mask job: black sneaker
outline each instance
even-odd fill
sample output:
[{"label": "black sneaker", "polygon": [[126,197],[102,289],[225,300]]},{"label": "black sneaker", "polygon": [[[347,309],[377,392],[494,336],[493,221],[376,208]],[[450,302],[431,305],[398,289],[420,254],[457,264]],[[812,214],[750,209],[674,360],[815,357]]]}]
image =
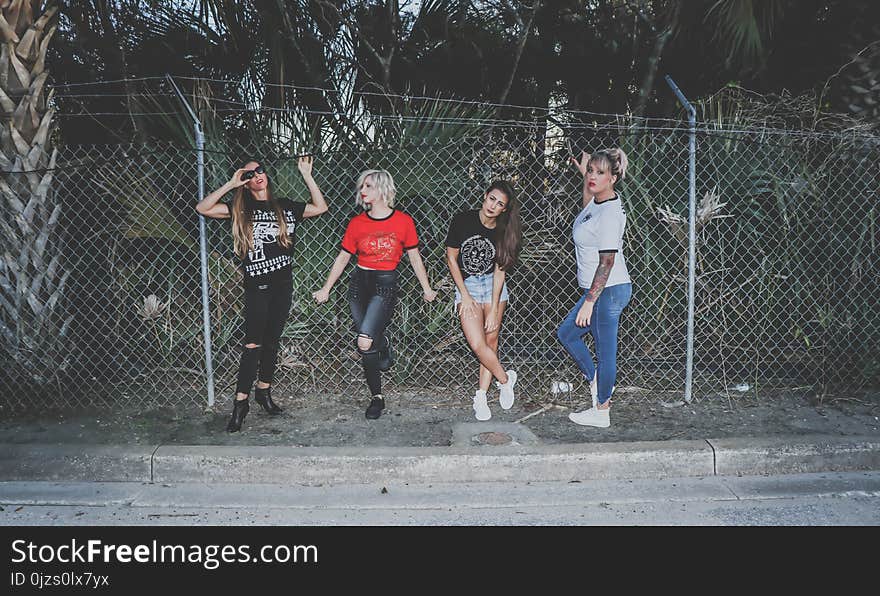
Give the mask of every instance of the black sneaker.
[{"label": "black sneaker", "polygon": [[380,394],[372,397],[370,404],[366,410],[365,415],[366,419],[378,419],[381,415],[382,411],[385,407],[384,397]]},{"label": "black sneaker", "polygon": [[383,338],[384,342],[384,346],[379,353],[379,369],[384,372],[390,370],[394,363],[394,354],[389,337],[386,334]]}]

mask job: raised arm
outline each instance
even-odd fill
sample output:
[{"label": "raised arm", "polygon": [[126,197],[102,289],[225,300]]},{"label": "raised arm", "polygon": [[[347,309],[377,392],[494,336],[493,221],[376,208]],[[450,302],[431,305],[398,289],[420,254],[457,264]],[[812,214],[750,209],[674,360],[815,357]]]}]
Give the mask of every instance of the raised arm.
[{"label": "raised arm", "polygon": [[583,205],[586,206],[592,199],[592,193],[590,193],[588,186],[587,169],[591,155],[583,150],[582,153],[581,162],[572,157],[571,161],[582,175],[583,179]]},{"label": "raised arm", "polygon": [[311,294],[318,304],[328,302],[330,292],[348,264],[352,255],[345,250],[341,250],[335,260],[324,286],[319,290]]},{"label": "raised arm", "polygon": [[230,218],[230,212],[227,205],[219,202],[222,197],[234,189],[247,183],[247,180],[241,180],[241,175],[247,170],[243,169],[238,169],[233,175],[231,179],[221,186],[203,198],[197,203],[196,208],[197,212],[206,217],[221,219]]},{"label": "raised arm", "polygon": [[427,273],[422,259],[418,247],[416,247],[406,251],[413,269],[422,287],[425,301],[430,302],[436,298],[437,292],[433,290],[428,279]]},{"label": "raised arm", "polygon": [[310,203],[306,204],[303,214],[304,218],[314,217],[327,212],[328,206],[319,188],[312,175],[312,170],[314,158],[311,156],[304,156],[299,158],[298,163],[298,167],[308,188],[310,195]]}]

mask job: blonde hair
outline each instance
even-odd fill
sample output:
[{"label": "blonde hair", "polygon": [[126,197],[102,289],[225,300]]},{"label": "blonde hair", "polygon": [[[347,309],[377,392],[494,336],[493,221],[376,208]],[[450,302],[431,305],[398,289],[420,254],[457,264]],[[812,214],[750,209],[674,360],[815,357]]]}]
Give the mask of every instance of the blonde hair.
[{"label": "blonde hair", "polygon": [[604,167],[608,169],[612,175],[618,176],[615,183],[624,179],[628,164],[628,159],[625,153],[619,148],[606,148],[593,153],[590,157],[589,163],[595,163],[600,167]]},{"label": "blonde hair", "polygon": [[355,193],[356,203],[359,207],[363,207],[363,202],[361,199],[360,190],[365,180],[369,177],[388,206],[393,208],[396,195],[396,189],[393,178],[389,172],[385,170],[370,169],[362,172],[359,176],[356,183]]},{"label": "blonde hair", "polygon": [[[245,185],[237,187],[231,203],[232,231],[235,252],[241,259],[245,259],[247,255],[253,248],[253,207],[252,202],[256,200],[249,189]],[[271,190],[271,182],[267,179],[268,206],[274,211],[279,228],[278,237],[279,245],[288,249],[292,243],[288,233],[287,223],[280,205]],[[258,164],[256,160],[251,160]],[[251,201],[246,200],[249,197]]]}]

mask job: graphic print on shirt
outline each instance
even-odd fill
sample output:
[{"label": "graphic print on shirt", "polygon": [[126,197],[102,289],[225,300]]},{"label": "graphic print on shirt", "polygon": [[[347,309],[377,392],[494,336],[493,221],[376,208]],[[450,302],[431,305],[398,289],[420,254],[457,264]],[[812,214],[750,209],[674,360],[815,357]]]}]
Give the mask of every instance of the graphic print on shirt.
[{"label": "graphic print on shirt", "polygon": [[[253,236],[253,249],[249,251],[245,269],[247,275],[253,277],[281,269],[292,262],[291,255],[283,253],[284,249],[278,243],[279,227],[274,212],[258,210],[254,212],[252,228]],[[292,238],[296,222],[293,212],[285,210],[283,212],[288,228],[288,236]]]},{"label": "graphic print on shirt", "polygon": [[386,232],[376,232],[374,233],[369,233],[358,241],[358,252],[369,255],[373,258],[375,262],[391,262],[395,261],[396,245],[398,242],[398,236],[395,232],[390,233]]},{"label": "graphic print on shirt", "polygon": [[266,260],[264,245],[277,242],[277,237],[279,233],[279,227],[276,222],[267,223],[254,221],[253,226],[253,238],[254,246],[252,251],[248,254],[249,260],[254,263]]},{"label": "graphic print on shirt", "polygon": [[468,275],[480,275],[488,271],[494,270],[494,262],[496,254],[496,249],[490,240],[481,235],[473,235],[466,239],[461,244],[460,251],[461,261],[464,267],[464,272]]}]

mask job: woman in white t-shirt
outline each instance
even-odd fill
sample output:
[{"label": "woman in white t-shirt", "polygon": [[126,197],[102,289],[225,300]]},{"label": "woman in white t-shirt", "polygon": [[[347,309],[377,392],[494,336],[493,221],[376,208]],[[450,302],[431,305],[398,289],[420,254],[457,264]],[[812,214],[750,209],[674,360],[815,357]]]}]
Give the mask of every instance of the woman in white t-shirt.
[{"label": "woman in white t-shirt", "polygon": [[[575,220],[572,229],[576,255],[578,283],[583,295],[567,316],[557,332],[557,336],[590,384],[592,407],[584,411],[571,413],[568,417],[577,424],[605,428],[610,426],[610,399],[615,385],[618,326],[621,313],[630,301],[632,287],[622,249],[626,218],[620,199],[613,186],[624,178],[628,160],[623,151],[617,148],[600,150],[591,155],[583,151],[581,160],[571,159],[583,176],[583,208]],[[597,366],[593,364],[592,354],[582,338],[590,332],[595,340]]]}]

